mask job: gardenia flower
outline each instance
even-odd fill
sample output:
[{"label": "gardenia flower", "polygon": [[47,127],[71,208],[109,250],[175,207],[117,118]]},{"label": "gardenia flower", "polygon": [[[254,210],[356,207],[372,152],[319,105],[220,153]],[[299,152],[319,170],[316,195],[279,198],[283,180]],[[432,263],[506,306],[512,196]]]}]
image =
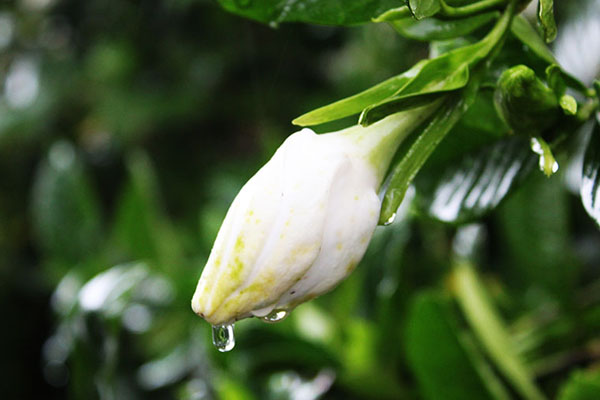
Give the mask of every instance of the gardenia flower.
[{"label": "gardenia flower", "polygon": [[395,114],[366,128],[358,126],[327,134],[318,135],[308,128],[290,135],[272,157],[243,187],[233,202],[220,229],[192,300],[192,309],[213,325],[225,325],[250,316],[264,317],[275,311],[291,309],[330,290],[351,273],[363,256],[377,224],[381,205],[378,190],[396,149],[403,139],[431,113],[432,107],[428,106]]}]

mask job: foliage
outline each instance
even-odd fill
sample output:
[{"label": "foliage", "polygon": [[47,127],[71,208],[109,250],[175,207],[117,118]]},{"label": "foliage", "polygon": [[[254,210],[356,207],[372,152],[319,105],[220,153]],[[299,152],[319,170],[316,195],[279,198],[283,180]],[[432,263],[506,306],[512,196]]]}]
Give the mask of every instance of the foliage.
[{"label": "foliage", "polygon": [[[496,0],[219,0],[219,4],[202,0],[154,0],[146,1],[9,1],[0,16],[0,67],[4,75],[0,115],[0,306],[6,320],[1,335],[4,345],[2,398],[164,399],[455,399],[599,399],[600,266],[600,82],[581,81],[557,61],[549,42],[585,44],[587,53],[600,55],[594,34],[560,28],[595,16],[585,10],[600,6],[597,0],[563,2]],[[381,223],[361,264],[337,290],[299,307],[284,321],[272,325],[253,319],[236,324],[236,349],[223,355],[212,348],[210,327],[191,313],[189,302],[216,233],[234,195],[291,131],[290,120],[296,125],[327,131],[357,123],[369,125],[399,111],[434,103],[436,110],[400,147],[384,185]]]}]

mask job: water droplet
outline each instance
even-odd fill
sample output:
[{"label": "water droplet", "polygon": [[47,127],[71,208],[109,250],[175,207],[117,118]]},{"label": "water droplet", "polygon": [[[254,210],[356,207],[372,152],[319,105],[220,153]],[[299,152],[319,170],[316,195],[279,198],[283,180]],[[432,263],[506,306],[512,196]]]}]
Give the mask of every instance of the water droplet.
[{"label": "water droplet", "polygon": [[281,321],[287,317],[289,313],[285,310],[279,309],[277,310],[273,310],[272,312],[267,315],[263,317],[261,317],[261,320],[268,323],[276,323]]},{"label": "water droplet", "polygon": [[392,224],[394,221],[396,217],[396,213],[392,214],[388,220],[384,222],[383,226],[388,226]]},{"label": "water droplet", "polygon": [[213,345],[221,352],[227,352],[233,349],[235,345],[234,328],[234,324],[229,324],[227,325],[218,325],[212,326],[212,337]]}]

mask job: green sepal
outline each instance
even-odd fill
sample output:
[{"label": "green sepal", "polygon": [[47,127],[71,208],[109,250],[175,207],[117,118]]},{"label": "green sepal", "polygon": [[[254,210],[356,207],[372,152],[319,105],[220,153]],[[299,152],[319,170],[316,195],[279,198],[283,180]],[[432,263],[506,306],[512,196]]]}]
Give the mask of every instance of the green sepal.
[{"label": "green sepal", "polygon": [[451,93],[445,101],[436,112],[434,116],[410,144],[401,158],[391,171],[389,175],[387,188],[382,203],[379,224],[384,224],[392,218],[405,196],[407,190],[418,172],[431,154],[451,129],[463,115],[475,99],[479,83],[479,79],[473,79],[469,85],[458,93]]}]

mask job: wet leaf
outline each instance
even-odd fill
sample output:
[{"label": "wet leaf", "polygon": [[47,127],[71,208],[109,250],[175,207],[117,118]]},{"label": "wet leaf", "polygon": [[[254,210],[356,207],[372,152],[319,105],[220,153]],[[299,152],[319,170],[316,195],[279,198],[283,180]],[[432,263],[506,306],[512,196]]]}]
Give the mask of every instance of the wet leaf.
[{"label": "wet leaf", "polygon": [[444,40],[467,35],[480,28],[487,25],[500,16],[499,12],[490,12],[465,18],[457,19],[445,20],[434,18],[427,18],[418,22],[412,18],[404,18],[393,21],[391,24],[401,35],[413,39],[425,41],[436,40]]},{"label": "wet leaf", "polygon": [[[465,86],[469,81],[470,70],[486,57],[502,37],[511,19],[511,13],[506,11],[491,31],[479,42],[450,51],[438,57],[428,60],[413,78],[408,82],[391,98],[384,101],[365,110],[361,116],[361,124],[366,125],[373,123],[387,115],[385,111],[386,103],[393,102],[397,99],[401,102],[410,95],[420,95],[459,89]],[[396,112],[395,107],[389,107],[388,111]]]},{"label": "wet leaf", "polygon": [[582,182],[580,190],[580,195],[585,209],[590,216],[600,227],[600,124],[596,122],[589,141],[585,154],[582,175]]},{"label": "wet leaf", "polygon": [[359,119],[361,125],[367,126],[384,118],[394,113],[422,106],[431,103],[437,99],[445,92],[462,88],[468,83],[469,77],[469,71],[467,66],[463,66],[449,74],[443,84],[432,90],[428,88],[424,88],[422,92],[397,96],[368,107],[364,110]]},{"label": "wet leaf", "polygon": [[359,113],[369,106],[379,102],[391,96],[399,90],[411,80],[423,67],[428,60],[422,60],[407,71],[378,84],[364,91],[357,94],[311,111],[293,120],[292,123],[301,126],[308,126],[321,124],[339,119]]},{"label": "wet leaf", "polygon": [[554,17],[553,0],[539,0],[538,11],[538,20],[541,26],[544,33],[544,38],[547,43],[552,42],[556,38],[557,34],[557,29]]},{"label": "wet leaf", "polygon": [[550,64],[556,63],[554,56],[535,29],[523,16],[519,15],[514,18],[511,27],[511,31],[515,37],[516,37],[524,44],[528,47],[540,58]]},{"label": "wet leaf", "polygon": [[441,400],[464,399],[467,392],[469,399],[508,399],[509,397],[504,388],[498,381],[473,345],[466,340],[467,338],[459,332],[448,301],[443,297],[434,293],[428,292],[416,296],[408,312],[405,338],[408,362],[419,384],[423,398],[430,400]]},{"label": "wet leaf", "polygon": [[420,210],[433,218],[450,223],[463,223],[482,216],[496,207],[507,195],[531,170],[535,157],[530,153],[527,141],[516,137],[511,137],[479,149],[458,161],[443,168],[443,172],[432,182],[417,183],[418,205]]},{"label": "wet leaf", "polygon": [[440,0],[409,0],[408,5],[414,16],[418,20],[435,15],[441,8]]},{"label": "wet leaf", "polygon": [[227,10],[241,16],[253,19],[276,27],[279,23],[290,22],[300,22],[331,25],[350,25],[367,22],[387,10],[404,5],[401,0],[277,0],[219,0],[220,4]]}]

